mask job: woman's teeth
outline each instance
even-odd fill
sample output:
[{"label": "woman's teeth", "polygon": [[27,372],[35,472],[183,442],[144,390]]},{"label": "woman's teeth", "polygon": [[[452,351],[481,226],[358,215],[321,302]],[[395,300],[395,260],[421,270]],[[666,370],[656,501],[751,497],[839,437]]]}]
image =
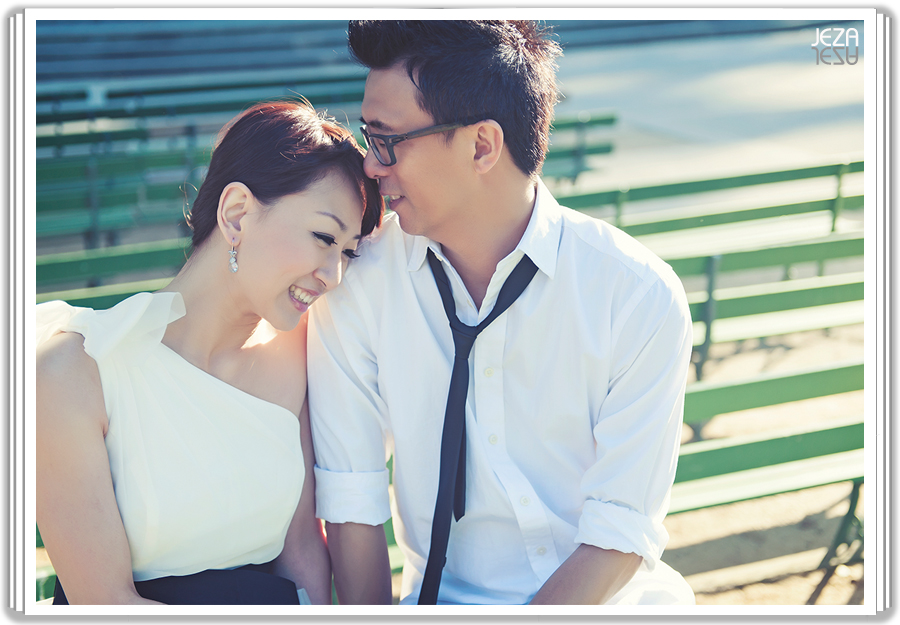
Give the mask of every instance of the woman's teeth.
[{"label": "woman's teeth", "polygon": [[315,300],[315,296],[310,295],[301,289],[296,287],[292,285],[289,290],[292,297],[297,300],[305,304],[309,305]]}]

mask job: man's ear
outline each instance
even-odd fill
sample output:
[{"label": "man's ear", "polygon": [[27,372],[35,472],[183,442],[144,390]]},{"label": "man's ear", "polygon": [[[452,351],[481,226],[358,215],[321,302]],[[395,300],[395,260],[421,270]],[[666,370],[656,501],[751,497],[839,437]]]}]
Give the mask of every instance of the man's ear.
[{"label": "man's ear", "polygon": [[231,182],[222,190],[217,211],[217,220],[219,229],[229,246],[239,245],[242,231],[241,220],[248,212],[254,196],[247,186],[239,182]]},{"label": "man's ear", "polygon": [[488,119],[480,122],[476,125],[475,148],[473,163],[477,173],[487,173],[497,163],[504,148],[504,137],[502,128],[496,121]]}]

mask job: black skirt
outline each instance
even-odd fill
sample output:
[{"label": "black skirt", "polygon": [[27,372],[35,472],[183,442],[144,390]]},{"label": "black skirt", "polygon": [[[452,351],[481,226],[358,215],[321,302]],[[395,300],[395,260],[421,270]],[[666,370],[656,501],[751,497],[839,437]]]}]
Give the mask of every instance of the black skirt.
[{"label": "black skirt", "polygon": [[[208,570],[185,576],[171,576],[134,583],[137,593],[144,598],[172,605],[300,605],[294,582],[279,576],[257,570],[253,565],[231,570]],[[58,578],[55,587],[53,604],[69,604]]]}]

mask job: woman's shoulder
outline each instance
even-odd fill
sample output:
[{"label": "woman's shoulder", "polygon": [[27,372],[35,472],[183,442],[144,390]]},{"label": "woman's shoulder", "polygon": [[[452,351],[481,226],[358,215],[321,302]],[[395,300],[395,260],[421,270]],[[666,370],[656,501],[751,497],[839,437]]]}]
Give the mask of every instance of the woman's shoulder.
[{"label": "woman's shoulder", "polygon": [[85,352],[84,337],[78,333],[61,331],[48,338],[38,347],[36,355],[36,388],[39,424],[60,423],[62,419],[76,418],[80,420],[86,415],[94,417],[105,432],[107,425],[107,417],[104,407],[102,389],[98,367],[94,359]]},{"label": "woman's shoulder", "polygon": [[70,371],[80,370],[87,367],[96,365],[84,350],[84,337],[78,333],[61,330],[49,337],[38,345],[36,356],[37,373],[39,378],[43,375],[57,377]]},{"label": "woman's shoulder", "polygon": [[97,310],[73,306],[61,301],[53,301],[38,305],[36,317],[37,345],[41,345],[60,332],[78,333],[83,338],[83,351],[96,360],[102,359],[123,346],[136,354],[144,347],[159,343],[169,323],[184,315],[184,304],[179,292],[145,293],[134,295],[105,310]]}]

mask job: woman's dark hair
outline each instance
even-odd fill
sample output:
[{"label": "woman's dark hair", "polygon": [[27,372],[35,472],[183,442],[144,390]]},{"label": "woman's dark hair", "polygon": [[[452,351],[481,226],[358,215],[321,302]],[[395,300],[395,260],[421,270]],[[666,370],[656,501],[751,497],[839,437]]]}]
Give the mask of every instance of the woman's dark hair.
[{"label": "woman's dark hair", "polygon": [[261,102],[237,116],[222,129],[212,153],[207,175],[199,190],[187,220],[193,232],[192,245],[196,250],[216,228],[218,203],[224,187],[233,182],[243,182],[262,205],[271,205],[284,196],[302,192],[332,172],[341,174],[358,192],[364,206],[361,230],[361,235],[366,236],[380,225],[384,207],[377,182],[367,177],[363,169],[364,152],[347,128],[321,116],[305,101]]},{"label": "woman's dark hair", "polygon": [[403,62],[411,80],[418,87],[418,107],[431,115],[436,124],[492,119],[503,128],[504,141],[517,167],[529,177],[539,174],[548,145],[550,124],[559,93],[555,79],[556,59],[561,53],[560,45],[550,38],[550,32],[531,21],[507,20],[449,20],[401,21],[377,20],[373,21],[350,21],[348,29],[348,44],[351,54],[357,61],[371,69],[384,69]]}]

